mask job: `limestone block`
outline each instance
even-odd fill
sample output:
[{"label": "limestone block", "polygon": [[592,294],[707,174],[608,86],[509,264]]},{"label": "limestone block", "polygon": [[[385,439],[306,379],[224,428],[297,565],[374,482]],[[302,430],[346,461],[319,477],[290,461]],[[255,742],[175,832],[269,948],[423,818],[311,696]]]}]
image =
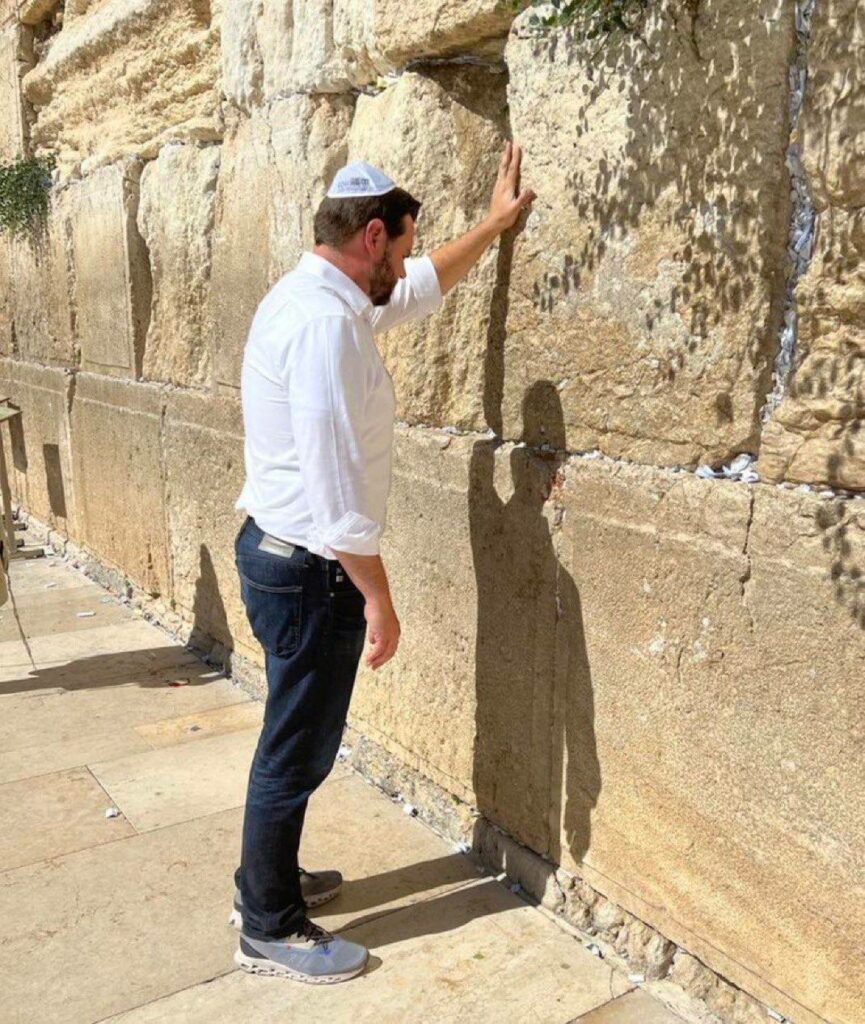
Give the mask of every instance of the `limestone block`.
[{"label": "limestone block", "polygon": [[225,9],[222,33],[222,89],[233,103],[247,111],[293,92],[338,93],[373,82],[379,73],[374,61],[366,49],[364,37],[372,12],[368,0],[344,5],[345,10],[331,0],[264,0],[254,5],[241,0],[229,0]]},{"label": "limestone block", "polygon": [[136,160],[101,168],[65,189],[62,199],[70,224],[73,277],[72,295],[82,369],[114,376],[133,377],[139,374],[151,305],[151,278],[147,251],[136,224],[141,166]]},{"label": "limestone block", "polygon": [[13,280],[12,261],[12,240],[6,233],[0,233],[0,357],[9,357],[15,354],[16,344],[14,330],[14,322],[12,300],[12,284]]},{"label": "limestone block", "polygon": [[239,386],[243,349],[256,308],[276,279],[293,267],[304,249],[312,246],[312,218],[334,172],[346,159],[346,141],[354,100],[347,97],[297,96],[273,103],[266,112],[230,120],[217,184],[208,321],[216,383],[235,389]]},{"label": "limestone block", "polygon": [[352,705],[352,721],[355,728],[449,790],[471,803],[474,736],[474,673],[477,606],[468,515],[471,439],[400,429],[396,431],[393,484],[382,554],[392,580],[393,597],[403,631],[397,657],[374,673],[362,661]]},{"label": "limestone block", "polygon": [[809,57],[809,77],[800,127],[803,157],[818,216],[813,259],[796,291],[799,319],[795,370],[788,383],[787,394],[764,430],[758,470],[768,479],[832,485],[855,490],[865,490],[865,275],[861,267],[865,246],[865,173],[862,169],[863,77],[862,23],[854,2],[832,0],[815,8]]},{"label": "limestone block", "polygon": [[[383,169],[422,202],[415,252],[425,253],[476,225],[487,212],[506,133],[505,77],[482,69],[446,67],[419,73],[406,73],[377,97],[360,96],[351,134],[350,159],[366,159]],[[431,317],[380,336],[376,341],[395,383],[400,420],[484,429],[485,373],[489,374],[489,352],[501,342],[501,321],[504,313],[499,245],[492,246],[467,278],[446,299],[442,310]]]},{"label": "limestone block", "polygon": [[542,853],[548,851],[556,615],[555,592],[556,561],[543,505],[552,469],[546,462],[530,457],[523,448],[498,449],[489,440],[402,429],[397,432],[393,491],[382,553],[393,581],[394,600],[403,630],[398,656],[375,674],[362,666],[353,710],[355,728],[396,753],[424,775],[477,806],[484,815]]},{"label": "limestone block", "polygon": [[74,366],[76,358],[70,297],[68,227],[62,197],[52,192],[50,214],[38,230],[8,241],[10,268],[10,289],[8,299],[10,315],[14,320],[16,351],[21,358],[40,363]]},{"label": "limestone block", "polygon": [[67,392],[70,379],[60,370],[12,360],[0,365],[0,391],[21,409],[22,415],[3,428],[5,439],[11,438],[11,451],[7,448],[7,465],[15,498],[39,519],[65,534],[73,527],[75,509],[67,412]]},{"label": "limestone block", "polygon": [[0,163],[11,162],[25,155],[28,128],[22,94],[22,76],[33,67],[33,34],[31,28],[11,22],[0,28]]},{"label": "limestone block", "polygon": [[127,155],[155,158],[162,143],[173,139],[211,141],[221,138],[218,102],[219,52],[218,25],[212,21],[210,4],[199,0],[108,0],[65,24],[38,65],[24,77],[24,93],[37,110],[31,136],[35,149],[56,151],[63,174],[80,164],[85,171]]},{"label": "limestone block", "polygon": [[[705,0],[695,21],[673,0],[652,7],[641,39],[620,36],[606,45],[573,42],[563,31],[537,38],[522,15],[507,42],[512,135],[525,146],[524,179],[540,195],[524,231],[517,239],[511,275],[503,379],[504,436],[521,437],[520,397],[534,379],[552,380],[560,392],[570,450],[592,449],[647,462],[691,464],[702,458],[714,460],[754,447],[780,321],[789,217],[789,178],[784,159],[788,136],[788,72],[794,35],[793,5],[764,0],[744,6],[736,0]],[[542,416],[532,441],[544,440]]]},{"label": "limestone block", "polygon": [[513,13],[501,0],[448,0],[415,4],[407,18],[405,5],[397,0],[265,0],[255,5],[238,0],[230,0],[225,9],[222,30],[223,93],[234,103],[247,111],[293,92],[334,93],[369,85],[382,73],[403,68],[412,61],[462,55],[499,61]]},{"label": "limestone block", "polygon": [[[413,5],[409,17],[405,4],[397,0],[374,0],[374,24],[376,49],[388,64],[400,68],[412,60],[460,55],[500,58],[513,16],[512,7],[501,0],[429,0]],[[349,6],[352,0],[336,0]]]},{"label": "limestone block", "polygon": [[106,563],[122,569],[133,581],[152,595],[165,594],[170,588],[161,459],[160,424],[164,404],[161,390],[152,386],[80,373],[70,413],[78,516],[77,540]]},{"label": "limestone block", "polygon": [[242,603],[234,558],[234,541],[245,516],[234,510],[234,501],[242,488],[244,477],[242,416],[238,400],[176,391],[168,397],[164,430],[165,500],[171,556],[174,606],[193,624],[193,634],[198,631],[261,662],[261,650],[251,633]]},{"label": "limestone block", "polygon": [[569,673],[557,672],[558,724],[565,734],[561,860],[596,887],[743,988],[777,1007],[779,991],[789,996],[785,1013],[798,1003],[829,1019],[853,1019],[864,974],[852,950],[862,926],[861,900],[852,915],[845,895],[861,876],[865,821],[848,766],[860,758],[865,720],[852,680],[860,678],[865,658],[860,568],[865,558],[865,513],[854,503],[825,504],[816,498],[764,487],[751,491],[741,486],[577,459],[568,465],[561,501],[564,508],[560,585],[570,575],[581,607],[589,677],[580,688]]},{"label": "limestone block", "polygon": [[831,205],[852,208],[865,206],[865,59],[865,26],[856,0],[829,0],[815,5],[808,56],[808,79],[799,131],[805,167],[809,177],[809,185],[817,208],[822,210]]},{"label": "limestone block", "polygon": [[144,348],[143,377],[188,386],[201,386],[210,383],[210,355],[204,318],[210,271],[210,250],[220,149],[213,146],[172,145],[163,147],[158,158],[146,165],[141,178],[138,228],[147,245],[152,273],[152,307]]}]

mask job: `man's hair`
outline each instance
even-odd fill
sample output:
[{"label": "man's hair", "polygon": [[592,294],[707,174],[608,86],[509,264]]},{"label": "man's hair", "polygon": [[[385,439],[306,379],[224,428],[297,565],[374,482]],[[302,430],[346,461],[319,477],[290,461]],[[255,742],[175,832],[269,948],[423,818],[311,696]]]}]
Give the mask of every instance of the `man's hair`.
[{"label": "man's hair", "polygon": [[314,239],[316,245],[327,245],[333,248],[339,248],[372,220],[379,219],[383,220],[389,239],[397,238],[404,233],[403,219],[407,213],[416,221],[422,204],[403,189],[395,188],[380,196],[338,198],[324,197],[314,217]]}]

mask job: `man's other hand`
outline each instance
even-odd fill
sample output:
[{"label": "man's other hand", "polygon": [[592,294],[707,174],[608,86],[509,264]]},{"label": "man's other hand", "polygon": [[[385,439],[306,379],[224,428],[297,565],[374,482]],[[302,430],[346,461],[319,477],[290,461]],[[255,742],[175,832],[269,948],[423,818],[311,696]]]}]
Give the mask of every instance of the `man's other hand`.
[{"label": "man's other hand", "polygon": [[365,608],[365,616],[368,626],[368,639],[372,647],[366,657],[366,664],[375,671],[392,658],[396,652],[400,637],[400,624],[390,600],[376,601],[367,601]]}]

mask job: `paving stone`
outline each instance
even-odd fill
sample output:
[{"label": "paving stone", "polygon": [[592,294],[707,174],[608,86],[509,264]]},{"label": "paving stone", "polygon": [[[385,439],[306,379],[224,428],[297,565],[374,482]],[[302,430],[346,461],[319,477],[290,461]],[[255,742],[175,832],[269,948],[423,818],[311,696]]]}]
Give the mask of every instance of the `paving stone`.
[{"label": "paving stone", "polygon": [[298,985],[279,979],[253,977],[237,972],[206,985],[199,985],[111,1020],[113,1024],[149,1024],[173,1022],[223,1024],[253,1017],[258,1024],[273,1024],[314,1014],[317,1019],[385,1024],[439,1024],[466,1024],[492,1020],[499,1024],[524,1024],[528,1021],[562,1024],[629,989],[626,979],[583,950],[571,938],[493,880],[484,880],[352,929],[345,936],[369,945],[373,956],[364,976],[350,983],[326,987]]},{"label": "paving stone", "polygon": [[140,684],[133,675],[126,675],[120,684],[80,690],[37,690],[1,697],[3,715],[0,719],[0,781],[9,781],[149,750],[158,745],[156,737],[136,730],[146,730],[152,722],[165,729],[167,723],[203,720],[224,708],[237,717],[247,707],[251,714],[260,714],[260,705],[249,701],[237,687],[224,678],[208,679],[209,667],[199,664],[185,666],[185,671],[198,674],[189,685],[170,686],[171,672],[159,686],[152,677],[143,676]]},{"label": "paving stone", "polygon": [[168,829],[129,838],[0,874],[0,945],[4,980],[3,1017],[6,1024],[76,1024],[98,1020],[231,970],[236,938],[226,926],[242,811],[232,810]]},{"label": "paving stone", "polygon": [[168,718],[135,727],[135,732],[153,747],[163,747],[217,735],[233,733],[255,727],[260,728],[263,718],[263,704],[247,700],[244,702],[174,718]]},{"label": "paving stone", "polygon": [[[468,858],[456,852],[420,822],[406,815],[401,805],[396,804],[354,774],[341,776],[339,764],[333,777],[309,803],[300,862],[310,870],[336,867],[344,873],[346,881],[339,899],[315,912],[315,919],[330,930],[344,929],[390,910],[399,909],[477,879],[479,871]],[[358,826],[363,822],[363,842],[357,842]]]},{"label": "paving stone", "polygon": [[259,729],[247,729],[241,732],[208,738],[196,743],[150,751],[91,765],[93,774],[139,831],[149,831],[242,805],[245,800],[249,768],[258,738]]},{"label": "paving stone", "polygon": [[80,768],[73,770],[0,785],[0,871],[56,857],[63,854],[108,842],[134,833],[133,827],[123,818],[106,819],[105,810],[112,803],[88,770]]},{"label": "paving stone", "polygon": [[662,1004],[643,991],[637,989],[613,1000],[585,1015],[578,1018],[573,1024],[676,1024],[682,1019],[670,1011]]}]

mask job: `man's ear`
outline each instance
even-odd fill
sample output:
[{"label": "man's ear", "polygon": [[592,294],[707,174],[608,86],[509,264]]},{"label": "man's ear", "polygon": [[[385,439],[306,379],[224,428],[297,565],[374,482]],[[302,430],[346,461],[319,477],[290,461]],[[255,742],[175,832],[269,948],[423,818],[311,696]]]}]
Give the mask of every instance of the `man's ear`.
[{"label": "man's ear", "polygon": [[383,220],[379,218],[374,218],[366,225],[364,239],[365,247],[370,255],[380,260],[385,254],[388,238],[386,228]]}]

